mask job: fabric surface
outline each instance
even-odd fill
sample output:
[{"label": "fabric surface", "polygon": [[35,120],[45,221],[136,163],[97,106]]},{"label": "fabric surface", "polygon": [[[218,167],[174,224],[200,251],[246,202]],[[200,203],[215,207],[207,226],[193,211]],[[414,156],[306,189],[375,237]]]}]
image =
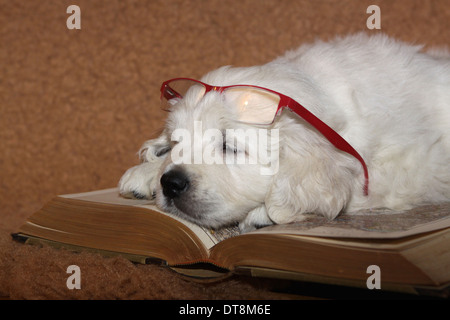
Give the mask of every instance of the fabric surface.
[{"label": "fabric surface", "polygon": [[[20,299],[93,299],[250,298],[274,297],[264,285],[233,279],[207,285],[186,281],[162,267],[134,265],[121,258],[104,259],[92,254],[75,254],[65,251],[25,246],[12,241],[10,235],[35,211],[57,194],[82,192],[115,186],[125,170],[138,162],[137,152],[141,144],[162,127],[165,114],[159,107],[159,85],[165,80],[175,77],[200,77],[205,73],[223,65],[247,66],[265,63],[303,43],[363,31],[370,33],[383,32],[402,40],[431,47],[450,44],[450,0],[340,1],[318,0],[204,0],[132,0],[60,1],[0,0],[0,295]],[[67,278],[66,267],[72,264],[80,265],[84,281],[82,290],[68,290],[65,284]],[[77,4],[81,10],[81,30],[69,30],[66,26],[67,6]],[[369,30],[366,25],[368,5],[377,4],[381,10],[381,30]]]}]

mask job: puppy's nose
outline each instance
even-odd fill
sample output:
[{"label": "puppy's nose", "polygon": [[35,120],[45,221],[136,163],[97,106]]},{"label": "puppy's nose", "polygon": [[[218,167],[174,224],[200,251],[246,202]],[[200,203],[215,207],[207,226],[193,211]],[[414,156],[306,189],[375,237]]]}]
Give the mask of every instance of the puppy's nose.
[{"label": "puppy's nose", "polygon": [[163,190],[163,195],[171,199],[175,198],[179,196],[189,188],[189,180],[186,175],[182,172],[178,170],[172,170],[163,174],[160,180]]}]

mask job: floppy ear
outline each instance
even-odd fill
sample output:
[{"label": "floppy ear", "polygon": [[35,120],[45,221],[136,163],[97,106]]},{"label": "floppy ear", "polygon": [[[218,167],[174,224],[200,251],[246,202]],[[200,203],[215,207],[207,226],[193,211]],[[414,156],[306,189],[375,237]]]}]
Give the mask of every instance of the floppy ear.
[{"label": "floppy ear", "polygon": [[348,158],[328,143],[317,145],[309,144],[302,141],[300,146],[298,142],[292,141],[290,145],[284,145],[280,153],[280,167],[266,196],[265,203],[268,215],[275,223],[279,224],[302,220],[305,218],[304,213],[316,213],[321,214],[330,219],[334,218],[344,209],[350,198],[351,185],[355,181],[350,168],[351,162]]},{"label": "floppy ear", "polygon": [[141,162],[155,162],[160,161],[161,157],[165,157],[167,153],[171,150],[170,142],[164,130],[158,138],[157,138],[146,141],[141,147],[138,153],[140,158]]}]

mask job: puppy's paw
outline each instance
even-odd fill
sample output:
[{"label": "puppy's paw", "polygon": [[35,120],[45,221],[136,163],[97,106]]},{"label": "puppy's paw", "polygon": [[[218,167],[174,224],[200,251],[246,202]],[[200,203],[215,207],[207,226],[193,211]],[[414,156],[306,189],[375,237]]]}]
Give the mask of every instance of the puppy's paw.
[{"label": "puppy's paw", "polygon": [[146,141],[139,150],[139,157],[142,163],[127,170],[120,180],[119,185],[120,194],[124,197],[130,198],[154,200],[156,195],[156,188],[159,183],[157,176],[159,170],[170,150],[170,145],[165,134],[163,133],[158,138]]},{"label": "puppy's paw", "polygon": [[119,191],[122,196],[127,198],[146,199],[152,200],[155,198],[156,180],[156,176],[159,166],[155,166],[154,163],[145,162],[127,170],[121,178],[119,182]]},{"label": "puppy's paw", "polygon": [[265,205],[262,205],[249,212],[245,219],[239,223],[240,233],[247,233],[266,226],[274,224],[273,222],[269,217],[266,210]]}]

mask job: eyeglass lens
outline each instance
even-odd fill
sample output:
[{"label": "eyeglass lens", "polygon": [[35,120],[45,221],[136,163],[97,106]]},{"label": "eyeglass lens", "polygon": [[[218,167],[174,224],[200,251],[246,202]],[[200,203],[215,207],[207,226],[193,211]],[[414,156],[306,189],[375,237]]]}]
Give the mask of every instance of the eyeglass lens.
[{"label": "eyeglass lens", "polygon": [[[235,113],[238,121],[253,124],[272,124],[279,105],[280,99],[278,95],[262,89],[243,85],[226,88],[222,93],[223,100],[227,107]],[[183,98],[196,102],[200,100],[206,92],[206,88],[200,83],[186,79],[178,79],[168,83],[164,89],[163,94],[162,105],[163,109],[167,110],[171,108]]]}]

